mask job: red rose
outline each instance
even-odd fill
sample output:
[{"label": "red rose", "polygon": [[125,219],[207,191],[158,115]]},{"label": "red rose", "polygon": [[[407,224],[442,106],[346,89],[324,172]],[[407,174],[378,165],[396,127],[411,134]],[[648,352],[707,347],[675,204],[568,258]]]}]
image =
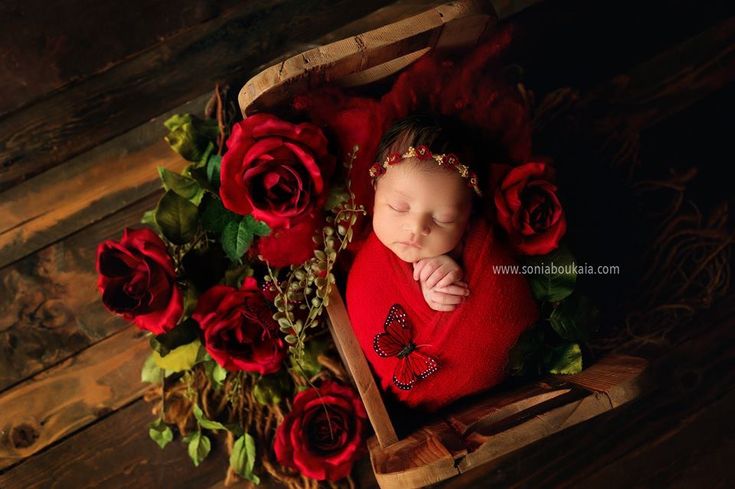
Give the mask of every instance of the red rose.
[{"label": "red rose", "polygon": [[518,252],[529,255],[543,255],[557,248],[559,241],[566,232],[566,219],[556,193],[558,188],[552,183],[554,170],[545,162],[530,162],[511,169],[502,180],[495,193],[495,201],[499,224],[507,231]]},{"label": "red rose", "polygon": [[261,237],[258,242],[258,252],[272,267],[281,267],[302,264],[313,256],[315,244],[312,238],[316,230],[317,219],[307,218],[289,229],[273,230],[270,235]]},{"label": "red rose", "polygon": [[274,442],[274,451],[279,462],[283,465],[300,471],[303,475],[318,480],[328,480],[335,481],[348,476],[351,471],[353,463],[361,457],[363,453],[365,431],[368,422],[367,415],[361,400],[351,388],[333,381],[327,381],[317,388],[311,388],[301,392],[295,397],[292,410],[284,419],[277,429]]},{"label": "red rose", "polygon": [[328,153],[326,137],[316,125],[309,123],[293,124],[268,114],[255,114],[234,125],[227,143],[228,149],[222,160],[220,195],[226,208],[241,215],[252,214],[255,218],[263,221],[273,228],[288,228],[299,222],[314,209],[322,206],[326,200],[327,182],[335,168],[335,159]]},{"label": "red rose", "polygon": [[98,274],[98,287],[102,295],[102,302],[111,311],[134,323],[140,328],[158,335],[173,329],[183,312],[182,293],[176,286],[176,276],[173,263],[162,240],[150,228],[132,229],[126,228],[119,243],[109,239],[101,243],[97,247],[96,267]]},{"label": "red rose", "polygon": [[205,348],[213,359],[224,368],[231,371],[241,370],[266,374],[278,371],[285,356],[284,343],[279,336],[277,324],[272,318],[272,312],[256,282],[252,277],[246,277],[240,290],[225,285],[217,285],[207,290],[198,300],[196,310],[191,316],[197,321],[204,332]]}]

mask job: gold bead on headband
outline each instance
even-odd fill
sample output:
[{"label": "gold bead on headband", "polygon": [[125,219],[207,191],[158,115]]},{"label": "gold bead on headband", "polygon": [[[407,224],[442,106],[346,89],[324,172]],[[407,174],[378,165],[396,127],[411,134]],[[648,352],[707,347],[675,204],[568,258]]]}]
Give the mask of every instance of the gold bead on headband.
[{"label": "gold bead on headband", "polygon": [[468,166],[460,163],[456,155],[450,153],[446,154],[432,154],[428,147],[424,145],[420,145],[417,147],[410,146],[406,152],[402,154],[398,153],[390,153],[382,164],[378,162],[372,165],[369,171],[370,176],[374,179],[385,173],[389,165],[394,165],[399,163],[404,159],[416,157],[416,158],[423,161],[432,159],[440,166],[448,166],[456,170],[461,177],[468,180],[467,185],[473,189],[478,196],[482,195],[478,185],[478,181],[476,173],[470,170]]}]

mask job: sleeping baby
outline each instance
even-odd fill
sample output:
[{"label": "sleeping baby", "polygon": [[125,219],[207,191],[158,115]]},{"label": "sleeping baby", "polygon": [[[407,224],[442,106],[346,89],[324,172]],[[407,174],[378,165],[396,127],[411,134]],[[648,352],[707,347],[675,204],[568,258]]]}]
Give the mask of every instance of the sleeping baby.
[{"label": "sleeping baby", "polygon": [[354,332],[383,389],[392,391],[404,405],[432,411],[465,396],[485,390],[501,382],[505,376],[509,351],[523,331],[538,319],[537,307],[524,276],[496,273],[494,267],[514,264],[512,255],[496,238],[481,212],[481,193],[461,128],[428,115],[416,115],[398,122],[383,136],[376,163],[370,170],[375,189],[372,231],[360,249],[349,273],[347,288],[347,306]]}]

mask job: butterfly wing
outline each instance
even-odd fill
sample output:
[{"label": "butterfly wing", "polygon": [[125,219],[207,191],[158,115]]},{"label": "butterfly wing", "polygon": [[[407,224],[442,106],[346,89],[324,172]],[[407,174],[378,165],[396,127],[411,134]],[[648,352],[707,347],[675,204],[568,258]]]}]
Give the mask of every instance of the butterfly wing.
[{"label": "butterfly wing", "polygon": [[407,356],[399,359],[394,371],[393,381],[395,385],[401,389],[406,390],[411,389],[416,382],[429,376],[438,370],[438,362],[431,356],[415,350]]},{"label": "butterfly wing", "polygon": [[412,332],[405,312],[399,304],[394,304],[390,309],[384,325],[384,333],[375,334],[373,345],[375,350],[378,355],[384,358],[395,356],[406,346],[412,338]]},{"label": "butterfly wing", "polygon": [[431,356],[416,350],[408,355],[406,359],[413,374],[419,379],[423,379],[429,376],[438,370],[438,363],[436,359]]}]

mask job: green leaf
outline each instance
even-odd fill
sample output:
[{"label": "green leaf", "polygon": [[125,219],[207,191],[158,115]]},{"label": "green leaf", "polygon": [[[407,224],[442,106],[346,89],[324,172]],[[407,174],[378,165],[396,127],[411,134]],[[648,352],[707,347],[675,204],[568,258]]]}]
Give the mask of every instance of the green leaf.
[{"label": "green leaf", "polygon": [[286,372],[282,371],[275,374],[267,375],[260,378],[254,387],[253,394],[256,400],[263,405],[271,405],[278,404],[284,397],[288,397],[292,389],[289,375]]},{"label": "green leaf", "polygon": [[221,160],[221,155],[211,155],[208,159],[206,165],[206,176],[209,183],[215,188],[219,188],[220,184]]},{"label": "green leaf", "polygon": [[577,294],[573,294],[557,306],[551,314],[549,320],[553,329],[563,339],[574,342],[580,342],[587,341],[593,332],[597,330],[599,312],[587,297]]},{"label": "green leaf", "polygon": [[226,209],[220,200],[213,196],[209,195],[203,200],[202,207],[203,209],[201,218],[204,228],[210,231],[218,234],[223,232],[228,223],[233,222],[240,222],[242,217]]},{"label": "green leaf", "polygon": [[170,427],[164,423],[160,418],[152,423],[149,427],[149,434],[150,438],[158,444],[161,449],[165,448],[165,446],[173,440],[173,433]]},{"label": "green leaf", "polygon": [[154,360],[158,367],[173,372],[177,372],[191,369],[196,362],[201,342],[197,340],[191,343],[174,349],[168,353],[165,357],[161,357],[159,353],[155,351],[152,354]]},{"label": "green leaf", "polygon": [[208,455],[211,449],[211,443],[209,438],[205,436],[199,431],[196,431],[191,437],[188,444],[188,453],[195,466],[198,466]]},{"label": "green leaf", "polygon": [[515,376],[537,375],[541,373],[541,356],[543,351],[545,334],[542,325],[538,323],[523,332],[514,346],[510,349],[509,356],[508,367],[510,375]]},{"label": "green leaf", "polygon": [[140,223],[150,227],[157,233],[162,233],[158,225],[155,220],[156,209],[152,209],[145,212],[142,217]]},{"label": "green leaf", "polygon": [[224,367],[215,362],[215,364],[212,373],[212,377],[217,384],[221,386],[227,378],[228,372]]},{"label": "green leaf", "polygon": [[197,228],[198,207],[173,191],[169,190],[164,195],[159,202],[156,211],[155,220],[165,237],[172,243],[180,245],[189,242],[194,238]]},{"label": "green leaf", "polygon": [[525,263],[526,267],[538,267],[543,271],[549,267],[548,273],[534,274],[527,275],[534,297],[539,301],[558,302],[570,295],[574,289],[576,281],[576,273],[574,269],[574,258],[570,251],[565,246],[561,246],[551,253],[543,256],[532,256],[526,258]]},{"label": "green leaf", "polygon": [[226,225],[222,234],[222,243],[223,249],[230,260],[237,263],[253,242],[253,233],[248,227],[245,221],[242,220],[238,222],[231,221]]},{"label": "green leaf", "polygon": [[566,375],[578,373],[582,371],[583,363],[582,353],[579,344],[575,343],[564,344],[548,351],[546,356],[545,363],[548,369],[549,373],[554,374]]},{"label": "green leaf", "polygon": [[248,229],[256,236],[266,236],[270,234],[271,230],[269,226],[264,222],[255,220],[252,215],[246,215],[243,220]]},{"label": "green leaf", "polygon": [[245,479],[257,484],[261,483],[259,477],[253,473],[256,458],[255,441],[251,434],[246,433],[235,441],[230,457],[230,467],[239,475]]},{"label": "green leaf", "polygon": [[170,351],[180,346],[188,344],[199,338],[200,330],[198,323],[191,318],[187,318],[173,329],[168,332],[151,338],[151,347],[162,356],[166,356]]},{"label": "green leaf", "polygon": [[195,198],[202,190],[200,185],[193,179],[183,175],[170,171],[162,166],[157,168],[165,190],[171,190],[183,198],[190,200]]},{"label": "green leaf", "polygon": [[196,404],[194,404],[193,413],[199,424],[203,428],[215,431],[220,430],[227,430],[227,428],[222,424],[216,421],[210,420],[205,417],[203,412],[200,407]]},{"label": "green leaf", "polygon": [[162,382],[163,376],[163,372],[161,368],[157,365],[152,354],[145,361],[141,373],[141,380],[148,383],[159,384]]},{"label": "green leaf", "polygon": [[216,121],[208,119],[201,119],[191,114],[177,114],[166,120],[164,124],[170,131],[168,135],[164,138],[174,150],[187,160],[194,162],[199,162],[204,156],[209,145],[216,141],[219,133],[219,129]]}]

